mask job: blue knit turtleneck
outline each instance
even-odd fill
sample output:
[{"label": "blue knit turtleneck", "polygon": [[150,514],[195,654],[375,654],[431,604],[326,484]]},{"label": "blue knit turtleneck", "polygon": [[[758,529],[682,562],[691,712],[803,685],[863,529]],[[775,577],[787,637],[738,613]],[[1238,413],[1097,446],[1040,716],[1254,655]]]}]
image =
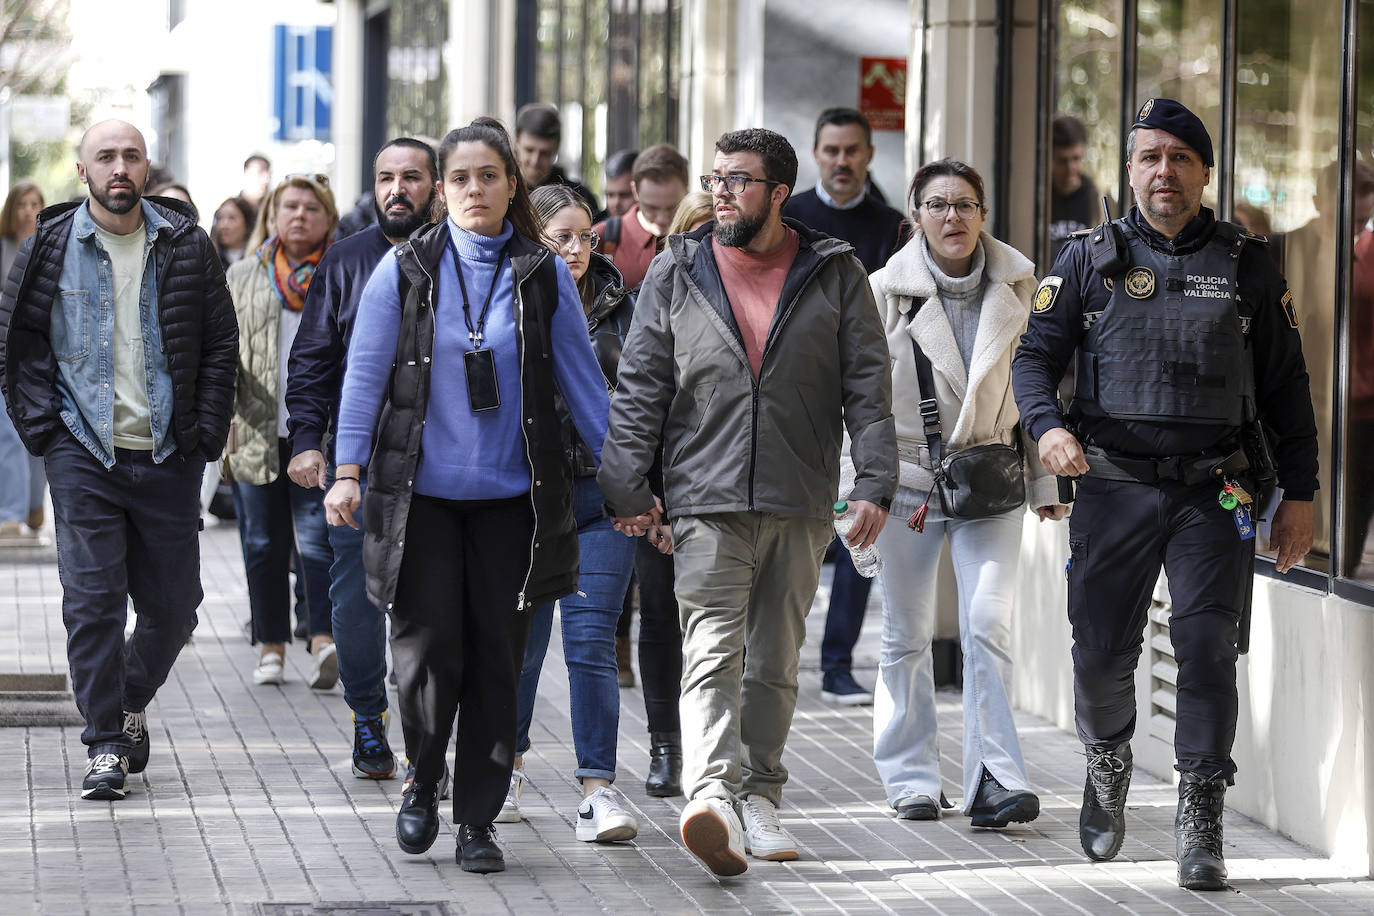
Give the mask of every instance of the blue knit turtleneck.
[{"label": "blue knit turtleneck", "polygon": [[[508,220],[499,236],[489,237],[467,231],[448,221],[452,247],[439,264],[433,364],[421,453],[414,483],[415,493],[455,500],[503,498],[521,495],[530,489],[530,474],[521,425],[520,370],[511,260],[501,256],[514,231]],[[340,407],[336,452],[338,464],[366,464],[396,348],[402,310],[396,257],[384,257],[363,292],[350,345]],[[590,346],[579,295],[567,267],[555,256],[560,296],[552,321],[553,371],[581,434],[598,455],[605,434],[608,405],[604,382]],[[472,324],[476,326],[494,277],[496,284],[485,324],[483,348],[493,351],[501,406],[475,413],[469,405],[463,354],[472,349],[463,315],[463,299],[452,255],[455,250],[461,262]]]}]

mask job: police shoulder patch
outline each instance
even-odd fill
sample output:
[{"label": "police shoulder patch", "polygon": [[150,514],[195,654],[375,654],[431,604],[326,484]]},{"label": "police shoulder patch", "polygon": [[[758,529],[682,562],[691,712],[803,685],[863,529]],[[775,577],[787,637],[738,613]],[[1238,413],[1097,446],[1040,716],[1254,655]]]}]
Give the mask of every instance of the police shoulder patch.
[{"label": "police shoulder patch", "polygon": [[1155,278],[1153,272],[1147,267],[1135,267],[1126,274],[1125,281],[1125,290],[1129,296],[1139,299],[1147,298],[1154,294],[1155,286]]},{"label": "police shoulder patch", "polygon": [[1290,288],[1285,291],[1280,303],[1286,315],[1291,328],[1298,329],[1298,321],[1295,308],[1293,304],[1293,296]]},{"label": "police shoulder patch", "polygon": [[1063,277],[1051,275],[1045,277],[1041,282],[1035,295],[1032,308],[1033,313],[1040,314],[1047,312],[1052,308],[1062,285]]}]

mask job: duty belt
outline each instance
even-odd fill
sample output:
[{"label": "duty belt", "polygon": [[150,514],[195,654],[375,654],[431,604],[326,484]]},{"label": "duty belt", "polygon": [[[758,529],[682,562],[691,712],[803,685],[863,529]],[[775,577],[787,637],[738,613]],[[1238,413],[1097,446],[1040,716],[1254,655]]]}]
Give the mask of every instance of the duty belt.
[{"label": "duty belt", "polygon": [[1175,456],[1164,458],[1134,458],[1110,454],[1094,446],[1084,446],[1084,453],[1090,468],[1087,476],[1108,480],[1147,483],[1169,480],[1176,480],[1190,486],[1242,472],[1250,467],[1244,451],[1238,447],[1233,450],[1222,450],[1190,456]]}]

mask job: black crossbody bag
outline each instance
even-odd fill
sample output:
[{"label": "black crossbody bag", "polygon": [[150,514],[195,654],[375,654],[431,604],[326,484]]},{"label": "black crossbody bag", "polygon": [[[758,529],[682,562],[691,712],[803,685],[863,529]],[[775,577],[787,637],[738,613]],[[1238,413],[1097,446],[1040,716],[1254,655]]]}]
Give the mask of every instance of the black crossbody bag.
[{"label": "black crossbody bag", "polygon": [[[1015,446],[993,443],[974,446],[945,455],[931,363],[913,337],[912,343],[921,398],[919,406],[935,481],[931,490],[938,490],[942,512],[950,518],[983,518],[1005,513],[1025,503],[1025,488],[1019,430],[1014,436]],[[919,532],[923,530],[927,505],[923,505],[908,522],[908,526]]]}]

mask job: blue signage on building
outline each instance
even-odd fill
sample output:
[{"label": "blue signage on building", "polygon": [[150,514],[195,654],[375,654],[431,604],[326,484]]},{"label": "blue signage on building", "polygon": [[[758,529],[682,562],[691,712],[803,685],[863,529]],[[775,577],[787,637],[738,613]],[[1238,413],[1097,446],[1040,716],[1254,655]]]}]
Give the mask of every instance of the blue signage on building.
[{"label": "blue signage on building", "polygon": [[330,139],[332,93],[331,74],[332,44],[332,26],[293,26],[278,24],[274,30],[275,59],[274,76],[274,113],[277,124],[274,139],[285,141],[312,140],[326,141]]}]

